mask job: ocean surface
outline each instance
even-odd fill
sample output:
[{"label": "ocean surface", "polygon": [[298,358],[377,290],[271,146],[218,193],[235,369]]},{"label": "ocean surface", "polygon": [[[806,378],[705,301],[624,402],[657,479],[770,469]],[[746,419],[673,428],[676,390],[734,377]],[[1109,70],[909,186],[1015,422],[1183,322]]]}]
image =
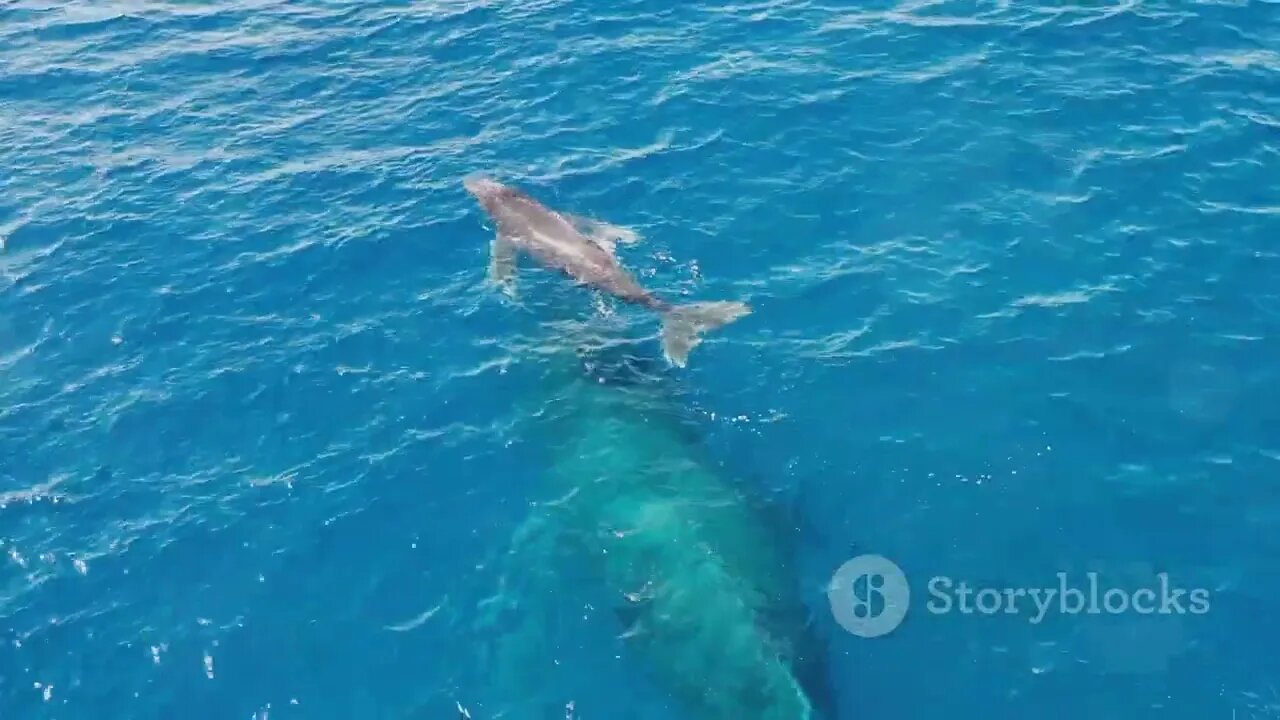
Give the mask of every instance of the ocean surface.
[{"label": "ocean surface", "polygon": [[[537,443],[521,429],[538,413],[546,352],[567,322],[602,327],[669,382],[672,409],[696,420],[701,446],[746,486],[788,498],[800,559],[792,569],[826,646],[843,718],[1280,718],[1280,152],[1280,5],[1271,0],[1094,3],[537,0],[118,2],[0,2],[0,719],[445,718],[535,718],[695,720],[624,648],[588,577],[566,576],[537,598],[511,596],[500,567],[532,503],[548,500]],[[650,289],[677,300],[744,299],[755,312],[707,337],[683,370],[662,365],[654,315],[593,294],[523,261],[515,300],[485,283],[492,228],[460,181],[475,171],[516,184],[552,207],[634,229],[643,239],[617,252]],[[1105,588],[1201,588],[1211,598],[1207,613],[929,612],[931,577],[994,588],[1086,587],[1090,571]],[[838,565],[863,552],[890,557],[911,581],[912,605],[903,625],[881,638],[856,637],[836,623],[825,591]],[[560,616],[552,641],[528,663],[536,695],[504,689],[483,665],[484,609],[496,600]]]}]

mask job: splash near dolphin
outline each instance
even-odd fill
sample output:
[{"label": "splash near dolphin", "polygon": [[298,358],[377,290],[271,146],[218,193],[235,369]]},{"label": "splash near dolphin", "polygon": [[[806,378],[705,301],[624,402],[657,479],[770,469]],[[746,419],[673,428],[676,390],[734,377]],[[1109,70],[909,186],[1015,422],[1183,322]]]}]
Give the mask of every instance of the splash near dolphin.
[{"label": "splash near dolphin", "polygon": [[[530,610],[546,600],[551,608],[596,603],[615,649],[605,646],[602,660],[616,655],[637,666],[686,711],[678,716],[710,720],[835,720],[833,694],[827,683],[824,647],[815,634],[808,605],[801,596],[787,528],[752,491],[710,457],[695,423],[672,401],[668,375],[619,370],[620,364],[585,353],[590,372],[569,351],[555,353],[533,400],[540,409],[527,428],[540,457],[541,498],[503,560],[502,596],[509,612],[535,614],[492,646],[483,663],[496,675],[502,667],[522,676],[529,687],[542,689],[547,683],[525,677],[529,667],[549,665],[554,652],[578,641],[573,631],[550,632],[556,610]],[[487,620],[483,627],[514,627],[512,622]],[[620,717],[616,707],[587,716]],[[495,695],[528,697],[507,687]],[[587,578],[582,585],[564,578]]]},{"label": "splash near dolphin", "polygon": [[519,251],[535,256],[544,266],[562,271],[579,282],[609,293],[626,302],[653,310],[662,316],[662,344],[665,356],[674,365],[684,367],[691,350],[701,342],[702,334],[738,319],[752,311],[746,303],[734,301],[714,301],[675,305],[652,294],[621,266],[615,254],[616,242],[635,242],[635,233],[603,223],[551,210],[520,190],[481,176],[469,176],[463,180],[464,186],[496,224],[496,234],[491,243],[490,276],[493,281],[508,288],[512,287]]}]

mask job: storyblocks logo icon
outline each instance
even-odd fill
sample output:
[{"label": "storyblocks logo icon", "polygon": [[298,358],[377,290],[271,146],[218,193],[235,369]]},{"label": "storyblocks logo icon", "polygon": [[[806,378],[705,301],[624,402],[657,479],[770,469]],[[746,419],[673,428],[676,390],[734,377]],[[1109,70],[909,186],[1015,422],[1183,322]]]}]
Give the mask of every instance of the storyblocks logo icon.
[{"label": "storyblocks logo icon", "polygon": [[895,563],[879,555],[862,555],[846,562],[836,571],[828,590],[828,595],[834,617],[848,632],[861,637],[877,637],[891,632],[903,621],[909,608],[910,588],[904,573]]}]

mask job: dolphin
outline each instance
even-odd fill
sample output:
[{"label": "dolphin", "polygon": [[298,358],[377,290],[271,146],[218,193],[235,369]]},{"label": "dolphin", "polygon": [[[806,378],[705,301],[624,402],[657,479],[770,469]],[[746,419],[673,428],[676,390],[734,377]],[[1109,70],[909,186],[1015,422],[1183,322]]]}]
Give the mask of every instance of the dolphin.
[{"label": "dolphin", "polygon": [[700,343],[702,333],[727,324],[752,312],[746,303],[734,301],[714,301],[675,305],[652,294],[621,266],[615,254],[616,241],[635,242],[635,233],[600,222],[551,210],[520,190],[480,175],[469,175],[462,180],[464,186],[496,224],[496,234],[491,242],[490,279],[509,289],[513,283],[518,252],[524,251],[538,259],[543,265],[560,271],[581,283],[604,291],[626,302],[653,310],[662,316],[662,344],[665,357],[674,365],[684,368],[690,351]]},{"label": "dolphin", "polygon": [[[698,720],[836,720],[835,703],[826,668],[826,651],[815,632],[809,608],[800,593],[784,523],[755,494],[711,457],[691,421],[673,404],[662,374],[619,376],[617,372],[589,373],[555,358],[538,391],[539,413],[523,415],[535,426],[530,436],[545,455],[543,500],[517,534],[507,558],[512,574],[535,579],[516,582],[504,576],[504,595],[516,612],[533,613],[540,599],[553,599],[555,606],[581,607],[588,597],[574,596],[574,585],[555,578],[588,577],[599,587],[618,642],[656,684]],[[547,660],[544,649],[564,645],[535,637],[556,623],[541,617],[526,621],[525,634],[511,633],[505,661],[494,660],[486,666],[526,668]]]}]

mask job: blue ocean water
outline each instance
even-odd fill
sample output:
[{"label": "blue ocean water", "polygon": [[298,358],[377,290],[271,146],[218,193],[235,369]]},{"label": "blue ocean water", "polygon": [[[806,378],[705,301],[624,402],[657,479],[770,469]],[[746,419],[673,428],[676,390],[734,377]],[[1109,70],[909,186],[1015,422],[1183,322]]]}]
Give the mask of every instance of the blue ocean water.
[{"label": "blue ocean water", "polygon": [[[491,172],[558,208],[636,229],[644,240],[618,252],[649,288],[676,298],[748,300],[756,311],[697,347],[671,401],[700,420],[707,448],[759,485],[791,496],[803,525],[797,582],[816,611],[844,717],[1280,718],[1275,598],[1280,589],[1280,245],[1280,4],[1226,0],[1101,3],[716,1],[432,0],[425,2],[9,2],[0,16],[0,718],[450,718],[460,702],[479,720],[526,699],[512,717],[688,718],[616,642],[606,614],[588,611],[586,586],[567,578],[552,597],[516,599],[559,609],[568,623],[542,657],[539,698],[504,697],[478,660],[480,609],[501,589],[498,562],[540,491],[536,450],[519,428],[538,396],[538,339],[549,321],[611,314],[619,335],[656,354],[652,315],[580,294],[572,313],[548,299],[560,279],[523,270],[520,302],[507,302],[484,283],[490,230],[459,182],[467,172]],[[1157,574],[1212,593],[1207,614],[938,614],[925,611],[925,580],[941,575],[988,587],[1044,587],[1094,571],[1113,587],[1158,587]],[[863,551],[891,557],[912,581],[913,605],[903,625],[880,639],[853,637],[831,619],[823,591],[837,565]]]}]

